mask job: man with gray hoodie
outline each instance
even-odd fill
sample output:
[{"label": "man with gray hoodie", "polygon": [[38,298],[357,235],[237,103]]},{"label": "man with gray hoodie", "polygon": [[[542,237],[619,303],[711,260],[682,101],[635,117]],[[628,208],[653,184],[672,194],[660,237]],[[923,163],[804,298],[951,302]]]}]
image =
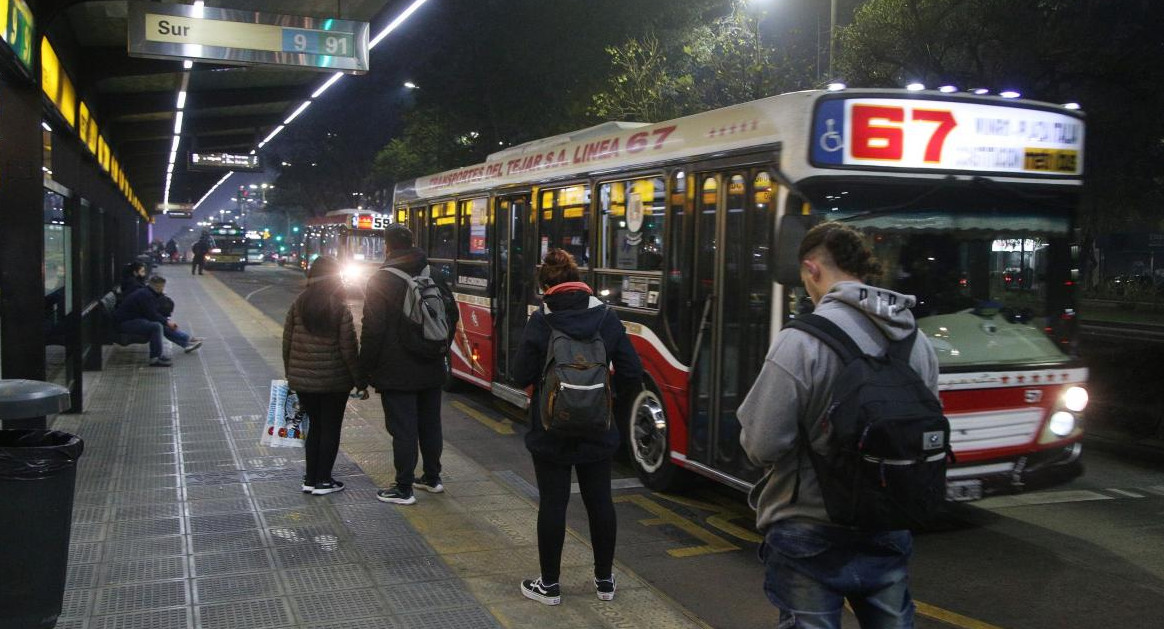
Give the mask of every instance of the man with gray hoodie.
[{"label": "man with gray hoodie", "polygon": [[[765,535],[759,552],[767,567],[764,587],[769,600],[780,609],[779,628],[840,628],[843,603],[847,598],[862,628],[912,628],[915,608],[909,592],[907,566],[913,548],[909,530],[867,532],[834,524],[829,520],[816,473],[804,448],[826,452],[827,436],[818,420],[829,408],[836,379],[843,366],[841,358],[818,338],[799,329],[785,329],[776,335],[758,378],[736,413],[741,424],[741,444],[752,462],[768,470],[749,495],[749,502],[757,513],[757,529]],[[866,354],[884,354],[890,342],[905,339],[917,328],[911,311],[916,298],[868,285],[863,280],[881,276],[881,267],[858,230],[832,221],[810,229],[799,249],[800,275],[817,314],[838,325]],[[937,396],[938,361],[930,342],[919,332],[911,350],[910,365]]]}]

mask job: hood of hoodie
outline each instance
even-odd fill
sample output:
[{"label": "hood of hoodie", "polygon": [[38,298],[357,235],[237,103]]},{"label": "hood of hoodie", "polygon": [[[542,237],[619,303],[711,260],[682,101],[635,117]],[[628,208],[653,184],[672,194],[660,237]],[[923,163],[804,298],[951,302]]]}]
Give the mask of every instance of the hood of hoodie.
[{"label": "hood of hoodie", "polygon": [[606,304],[584,291],[570,291],[545,296],[543,307],[547,322],[554,328],[574,338],[587,339],[597,332],[606,314]]},{"label": "hood of hoodie", "polygon": [[916,302],[916,297],[854,281],[844,281],[836,284],[821,299],[814,312],[842,324],[844,319],[860,315],[854,310],[864,314],[886,337],[893,341],[898,341],[907,337],[916,327],[914,316],[910,309]]},{"label": "hood of hoodie", "polygon": [[398,268],[412,276],[418,275],[428,264],[428,260],[426,255],[423,250],[417,247],[414,247],[390,251],[383,266]]}]

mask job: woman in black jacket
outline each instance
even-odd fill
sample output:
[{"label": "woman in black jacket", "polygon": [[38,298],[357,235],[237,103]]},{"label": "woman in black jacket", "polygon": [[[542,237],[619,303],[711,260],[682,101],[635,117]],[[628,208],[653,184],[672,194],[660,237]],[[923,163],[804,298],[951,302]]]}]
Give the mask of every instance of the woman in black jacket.
[{"label": "woman in black jacket", "polygon": [[555,248],[546,255],[538,272],[538,281],[544,292],[544,306],[531,314],[513,367],[519,386],[534,385],[526,444],[533,457],[540,497],[537,531],[541,574],[539,578],[523,581],[521,586],[524,596],[548,605],[560,604],[560,567],[571,484],[571,469],[576,471],[582,497],[587,511],[594,556],[594,577],[598,599],[614,600],[615,583],[612,569],[617,527],[611,492],[611,459],[621,440],[616,421],[604,432],[588,437],[563,437],[545,430],[542,424],[539,407],[540,387],[551,330],[557,330],[577,339],[588,339],[598,332],[606,349],[607,358],[614,364],[614,384],[618,392],[641,389],[642,366],[617,314],[593,296],[592,290],[582,281],[573,255]]}]

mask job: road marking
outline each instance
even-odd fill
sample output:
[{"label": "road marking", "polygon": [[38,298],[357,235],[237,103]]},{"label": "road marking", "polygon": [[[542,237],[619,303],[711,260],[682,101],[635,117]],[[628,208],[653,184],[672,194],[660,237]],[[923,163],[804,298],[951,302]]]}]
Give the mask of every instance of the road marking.
[{"label": "road marking", "polygon": [[[642,482],[637,478],[627,477],[629,478],[618,478],[612,479],[611,484],[612,490],[632,489],[642,488],[643,486]],[[571,483],[571,494],[580,494],[580,487],[578,483]]]},{"label": "road marking", "polygon": [[1120,489],[1116,488],[1107,488],[1107,491],[1131,498],[1143,498],[1146,496],[1134,492]]},{"label": "road marking", "polygon": [[275,286],[274,284],[269,284],[248,293],[244,298],[244,300],[249,302],[250,298],[254,295],[261,291],[266,290]]},{"label": "road marking", "polygon": [[1113,497],[1089,490],[1066,490],[1064,491],[1043,492],[992,497],[971,503],[975,507],[989,510],[990,509],[1030,506],[1106,500],[1113,500]]},{"label": "road marking", "polygon": [[1000,627],[971,618],[931,605],[915,600],[916,611],[918,615],[937,620],[964,629],[1001,629]]},{"label": "road marking", "polygon": [[639,520],[640,525],[649,526],[672,525],[704,543],[703,545],[666,550],[668,554],[674,557],[683,558],[739,550],[739,547],[715,535],[666,508],[651,500],[647,496],[639,494],[618,496],[614,498],[614,502],[630,502],[655,515],[656,517]]},{"label": "road marking", "polygon": [[496,420],[473,408],[459,401],[453,401],[452,406],[499,434],[504,435],[513,435],[515,432],[512,426],[512,422],[506,419]]},{"label": "road marking", "polygon": [[707,518],[707,523],[720,531],[743,541],[759,544],[763,537],[752,531],[732,523],[731,520],[738,517],[744,517],[750,521],[755,515],[750,512],[744,513],[728,507],[708,503],[685,497],[681,497],[669,494],[657,493],[657,497],[693,508],[712,512],[713,514]]}]

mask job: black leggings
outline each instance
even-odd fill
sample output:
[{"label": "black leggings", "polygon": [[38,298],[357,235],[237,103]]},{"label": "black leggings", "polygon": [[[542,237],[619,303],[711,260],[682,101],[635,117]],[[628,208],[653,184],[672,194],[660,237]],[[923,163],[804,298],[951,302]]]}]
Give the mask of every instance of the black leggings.
[{"label": "black leggings", "polygon": [[348,392],[330,392],[320,393],[300,392],[299,397],[300,403],[308,415],[310,422],[305,445],[306,467],[305,484],[312,485],[331,480],[332,469],[337,456],[340,440],[340,434],[348,396]]},{"label": "black leggings", "polygon": [[[561,557],[566,527],[566,516],[571,487],[571,466],[558,464],[534,457],[534,462],[540,498],[537,528],[539,555],[542,581],[547,584],[557,583],[560,576]],[[607,458],[600,461],[575,465],[582,498],[588,515],[591,541],[594,555],[594,574],[598,579],[611,577],[617,529],[616,517],[611,494],[611,459]]]}]

